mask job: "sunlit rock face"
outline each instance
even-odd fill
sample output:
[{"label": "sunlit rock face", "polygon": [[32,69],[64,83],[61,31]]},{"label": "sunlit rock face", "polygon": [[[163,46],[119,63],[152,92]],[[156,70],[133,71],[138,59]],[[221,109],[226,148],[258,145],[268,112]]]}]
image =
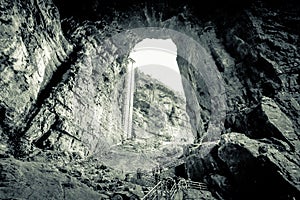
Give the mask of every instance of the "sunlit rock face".
[{"label": "sunlit rock face", "polygon": [[[122,135],[122,140],[117,143],[113,143],[109,148],[98,147],[102,149],[95,156],[112,168],[132,173],[136,172],[139,168],[149,172],[154,168],[158,166],[168,167],[174,165],[182,155],[184,150],[184,146],[193,143],[196,137],[193,134],[189,117],[186,111],[186,102],[182,94],[168,87],[163,83],[136,68],[135,73],[133,94],[133,108],[132,125],[131,130]],[[114,136],[108,135],[104,137],[110,138]],[[123,120],[129,120],[127,116]],[[111,125],[117,122],[110,122]]]},{"label": "sunlit rock face", "polygon": [[0,44],[1,52],[0,96],[1,124],[1,128],[7,132],[10,132],[10,137],[18,137],[17,133],[24,129],[35,111],[35,105],[40,106],[47,95],[47,91],[53,75],[67,58],[72,49],[72,45],[66,40],[62,33],[59,13],[52,1],[40,1],[36,2],[30,1],[1,1],[1,39]]},{"label": "sunlit rock face", "polygon": [[[120,142],[123,134],[124,134],[122,120],[123,89],[126,79],[122,78],[126,72],[126,55],[118,56],[117,51],[113,44],[106,43],[106,48],[100,44],[110,31],[101,31],[97,27],[86,24],[74,29],[66,40],[62,33],[58,10],[51,1],[34,3],[30,1],[12,3],[3,1],[1,5],[5,11],[1,16],[4,22],[2,26],[4,32],[1,42],[1,53],[3,57],[1,77],[1,99],[1,132],[4,138],[9,137],[13,145],[6,148],[21,156],[30,153],[36,148],[58,150],[85,156],[105,148],[111,144]],[[92,37],[81,37],[91,30],[96,32],[91,33]],[[72,49],[72,45],[77,47]],[[113,31],[117,31],[117,27]]]},{"label": "sunlit rock face", "polygon": [[134,105],[133,120],[133,137],[138,138],[157,138],[157,142],[172,142],[181,144],[186,143],[193,143],[195,138],[192,132],[191,127],[190,120],[186,111],[186,103],[184,98],[178,92],[171,89],[149,75],[145,74],[137,68],[135,72],[135,89],[133,107]]},{"label": "sunlit rock face", "polygon": [[[76,55],[74,62],[70,64],[69,68],[63,76],[64,80],[58,84],[56,88],[51,92],[50,96],[40,108],[38,114],[33,120],[30,127],[25,134],[29,142],[42,149],[53,149],[75,154],[83,157],[107,150],[110,145],[120,143],[123,139],[123,135],[126,134],[123,128],[123,106],[127,91],[124,89],[127,81],[126,76],[127,64],[126,57],[118,54],[117,49],[114,44],[107,41],[104,46],[100,38],[106,37],[109,32],[99,30],[94,26],[87,24],[78,27],[70,37],[71,40],[78,41],[79,50]],[[82,34],[92,29],[94,31],[90,37],[82,38]]]}]

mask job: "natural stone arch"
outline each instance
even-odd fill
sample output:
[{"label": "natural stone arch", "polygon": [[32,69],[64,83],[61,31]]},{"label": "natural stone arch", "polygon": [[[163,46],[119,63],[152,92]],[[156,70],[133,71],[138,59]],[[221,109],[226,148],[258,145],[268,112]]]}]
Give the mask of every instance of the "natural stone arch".
[{"label": "natural stone arch", "polygon": [[226,99],[224,83],[211,55],[194,39],[184,34],[167,28],[148,27],[146,28],[141,28],[131,29],[114,35],[106,40],[102,45],[109,50],[109,45],[114,44],[118,48],[116,52],[120,56],[124,55],[126,56],[136,44],[146,38],[157,39],[172,39],[176,45],[178,50],[177,54],[188,62],[198,73],[198,78],[203,79],[207,87],[210,97],[211,108],[210,109],[211,113],[207,130],[202,139],[206,141],[216,141],[222,132],[226,113]]}]

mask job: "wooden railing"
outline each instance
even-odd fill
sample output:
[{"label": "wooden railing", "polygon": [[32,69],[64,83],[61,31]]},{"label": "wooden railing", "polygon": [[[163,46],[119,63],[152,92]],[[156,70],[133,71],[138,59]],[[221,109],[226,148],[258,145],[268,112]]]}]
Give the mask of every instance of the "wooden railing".
[{"label": "wooden railing", "polygon": [[169,192],[169,197],[170,199],[174,199],[175,194],[178,192],[178,187],[176,183],[172,186],[172,187]]},{"label": "wooden railing", "polygon": [[207,190],[207,185],[203,183],[189,180],[181,179],[178,183],[174,182],[174,183],[170,189],[168,187],[167,182],[166,180],[162,181],[160,181],[141,199],[144,200],[148,200],[165,199],[170,200],[174,199],[174,198],[176,194],[179,190],[186,190],[190,189],[201,190]]},{"label": "wooden railing", "polygon": [[159,199],[159,194],[160,196],[161,191],[158,190],[161,189],[162,185],[162,181],[159,181],[142,199],[143,200],[150,200]]},{"label": "wooden railing", "polygon": [[188,189],[204,190],[207,190],[207,185],[203,183],[199,182],[196,182],[188,180],[187,181],[186,180]]}]

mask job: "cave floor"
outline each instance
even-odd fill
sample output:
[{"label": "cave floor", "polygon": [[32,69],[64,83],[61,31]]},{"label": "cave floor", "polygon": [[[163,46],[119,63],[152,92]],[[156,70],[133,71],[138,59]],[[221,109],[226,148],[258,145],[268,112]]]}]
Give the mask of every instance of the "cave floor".
[{"label": "cave floor", "polygon": [[176,166],[179,162],[183,162],[178,158],[181,158],[183,154],[183,147],[188,144],[169,141],[165,141],[153,143],[148,139],[144,139],[138,138],[139,139],[129,140],[125,141],[124,143],[112,146],[109,151],[99,154],[95,155],[106,165],[115,169],[119,170],[123,172],[131,173],[136,172],[139,167],[142,171],[151,172],[153,168],[160,166],[164,168],[171,166]]}]

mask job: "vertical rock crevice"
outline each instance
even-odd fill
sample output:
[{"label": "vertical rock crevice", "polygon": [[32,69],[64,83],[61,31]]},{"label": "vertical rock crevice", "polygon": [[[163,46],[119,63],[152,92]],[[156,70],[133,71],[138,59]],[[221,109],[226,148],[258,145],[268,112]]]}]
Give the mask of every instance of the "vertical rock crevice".
[{"label": "vertical rock crevice", "polygon": [[31,112],[39,106],[38,96],[47,86],[57,68],[69,54],[72,50],[72,46],[64,37],[61,31],[60,24],[59,15],[54,5],[51,1],[45,1],[41,2],[37,1],[3,1],[1,4],[1,18],[3,22],[1,26],[2,34],[1,45],[1,78],[0,85],[1,89],[0,102],[4,115],[1,121],[1,127],[5,133],[10,135],[11,138],[15,138],[21,134],[21,130],[31,114]]}]

